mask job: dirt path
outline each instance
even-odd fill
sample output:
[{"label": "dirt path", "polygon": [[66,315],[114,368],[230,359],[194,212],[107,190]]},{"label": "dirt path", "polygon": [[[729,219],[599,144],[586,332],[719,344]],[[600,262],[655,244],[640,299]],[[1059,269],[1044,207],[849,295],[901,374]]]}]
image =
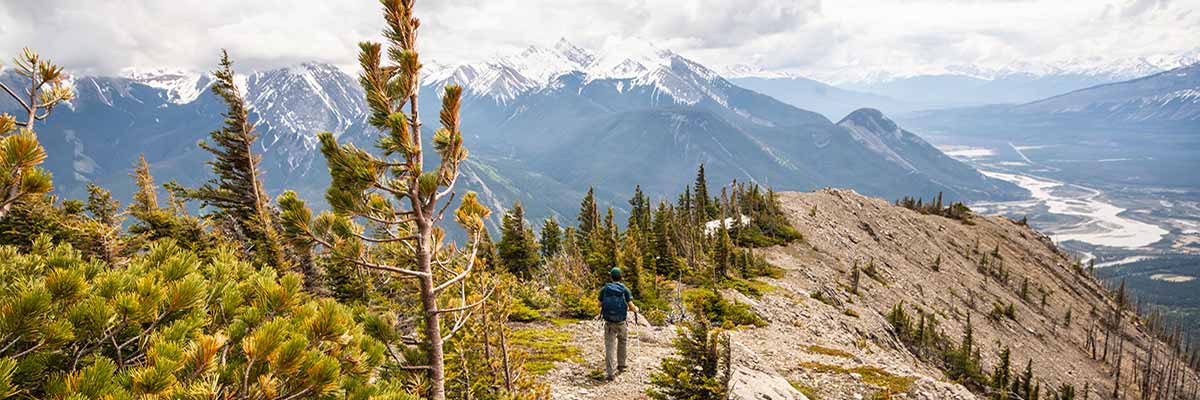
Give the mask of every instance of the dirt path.
[{"label": "dirt path", "polygon": [[[628,350],[628,365],[630,370],[618,376],[611,382],[603,382],[590,377],[596,370],[599,376],[603,376],[604,364],[604,354],[602,321],[590,320],[565,325],[560,328],[572,333],[571,345],[579,348],[583,363],[566,362],[561,363],[544,377],[551,385],[552,398],[567,400],[599,399],[643,399],[649,383],[651,373],[657,370],[661,359],[672,354],[671,340],[675,335],[675,327],[652,327],[644,324],[636,327],[631,323]],[[640,341],[635,339],[635,330],[640,337]]]}]

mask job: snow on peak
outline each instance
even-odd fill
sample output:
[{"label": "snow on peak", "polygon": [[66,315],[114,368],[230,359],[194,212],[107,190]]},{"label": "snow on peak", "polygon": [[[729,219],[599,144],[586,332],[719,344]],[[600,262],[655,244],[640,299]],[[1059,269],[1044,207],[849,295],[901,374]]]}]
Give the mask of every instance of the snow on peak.
[{"label": "snow on peak", "polygon": [[161,68],[143,69],[127,68],[122,71],[122,76],[135,82],[164,91],[169,102],[176,104],[187,104],[199,97],[208,86],[211,81],[206,75],[194,72],[177,69]]},{"label": "snow on peak", "polygon": [[636,39],[611,39],[606,41],[599,52],[599,56],[585,69],[591,79],[612,79],[635,78],[662,68],[670,66],[672,61],[677,55],[669,50],[662,49],[647,41]]},{"label": "snow on peak", "polygon": [[625,80],[613,86],[619,90],[627,90],[633,87],[650,87],[656,94],[668,94],[672,101],[693,104],[705,97],[724,102],[712,85],[721,78],[718,74],[671,51],[639,39],[611,39],[606,41],[597,53],[578,47],[563,38],[550,47],[530,46],[515,54],[495,58],[488,61],[444,67],[439,64],[425,76],[425,84],[436,86],[452,83],[462,85],[469,95],[489,97],[503,104],[527,92],[556,86],[561,75],[573,73],[581,74],[584,84],[600,80]]}]

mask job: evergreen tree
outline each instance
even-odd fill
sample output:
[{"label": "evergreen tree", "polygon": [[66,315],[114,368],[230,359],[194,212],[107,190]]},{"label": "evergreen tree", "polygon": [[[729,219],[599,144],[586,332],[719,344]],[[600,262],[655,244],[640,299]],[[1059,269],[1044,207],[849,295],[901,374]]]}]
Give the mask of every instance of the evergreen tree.
[{"label": "evergreen tree", "polygon": [[662,360],[660,370],[652,375],[650,383],[652,387],[648,393],[650,397],[657,400],[696,399],[723,399],[727,397],[729,381],[731,377],[730,358],[730,345],[728,335],[711,329],[707,320],[696,318],[686,324],[686,329],[682,327],[673,342],[675,355]]},{"label": "evergreen tree", "polygon": [[696,219],[701,222],[706,221],[715,216],[716,207],[711,202],[707,188],[707,181],[705,173],[704,164],[699,165],[696,178],[694,185],[694,198],[693,205],[695,209]]},{"label": "evergreen tree", "polygon": [[635,223],[625,232],[625,238],[622,242],[619,265],[626,271],[625,282],[628,283],[630,291],[636,300],[642,298],[642,294],[644,263],[644,256],[641,249],[643,239],[642,238],[643,234]]},{"label": "evergreen tree", "polygon": [[[459,111],[463,89],[455,84],[445,87],[441,95],[440,127],[434,131],[432,143],[437,157],[426,157],[418,102],[421,72],[416,40],[419,21],[413,16],[413,0],[384,0],[386,50],[380,43],[360,43],[361,82],[370,112],[368,122],[381,133],[376,145],[382,152],[382,158],[350,145],[338,144],[332,133],[320,132],[321,152],[326,156],[332,181],[325,197],[333,210],[315,217],[294,192],[286,192],[278,199],[290,235],[308,235],[322,250],[321,255],[407,279],[401,281],[415,286],[416,315],[420,316],[418,345],[407,348],[420,356],[404,357],[402,368],[422,373],[428,391],[422,396],[434,400],[446,399],[446,342],[453,340],[491,293],[484,282],[469,285],[477,259],[478,246],[489,211],[472,192],[464,195],[453,217],[471,239],[465,249],[442,245],[443,230],[438,224],[454,191],[460,165],[469,155],[462,142]],[[380,228],[365,231],[353,218],[369,220]],[[468,299],[468,292],[483,293]],[[434,164],[427,169],[426,160]]]},{"label": "evergreen tree", "polygon": [[528,228],[524,216],[524,211],[519,201],[515,202],[512,208],[502,218],[502,236],[498,248],[501,262],[509,272],[523,278],[529,278],[534,268],[539,264],[540,260],[537,249],[537,245],[532,230]]},{"label": "evergreen tree", "polygon": [[208,162],[216,176],[198,188],[185,191],[184,196],[189,199],[201,201],[204,206],[217,209],[208,218],[231,224],[237,241],[248,244],[248,248],[262,265],[284,270],[288,268],[289,263],[285,256],[282,241],[275,224],[274,212],[260,180],[261,171],[257,168],[262,158],[252,150],[258,136],[254,131],[255,125],[250,121],[248,107],[236,84],[232,63],[227,52],[222,51],[219,69],[214,72],[213,92],[221,97],[227,106],[223,128],[210,133],[213,145],[201,140],[199,146],[213,155],[214,159]]},{"label": "evergreen tree", "polygon": [[675,277],[678,270],[671,218],[671,210],[665,203],[660,203],[653,222],[654,226],[654,252],[656,256],[655,264],[656,274],[667,277]]},{"label": "evergreen tree", "polygon": [[127,242],[122,234],[122,223],[124,219],[120,212],[120,203],[113,198],[108,190],[94,184],[89,183],[87,187],[89,194],[85,208],[91,215],[91,223],[81,228],[93,233],[92,241],[96,245],[94,251],[100,254],[102,261],[109,263],[116,263],[119,256],[126,252]]},{"label": "evergreen tree", "polygon": [[576,234],[577,238],[581,245],[588,240],[592,233],[600,225],[598,210],[593,188],[589,187],[588,191],[581,204],[579,213],[577,217],[578,225]]},{"label": "evergreen tree", "polygon": [[1126,287],[1126,281],[1123,277],[1117,290],[1115,299],[1118,313],[1123,312],[1127,308],[1128,304],[1128,299]]},{"label": "evergreen tree", "polygon": [[128,212],[136,221],[128,229],[129,233],[150,241],[170,238],[186,249],[197,250],[212,247],[214,238],[206,232],[204,224],[199,220],[186,214],[179,208],[159,208],[157,192],[147,161],[141,156],[133,174],[137,188],[134,194],[133,202],[128,208]]},{"label": "evergreen tree", "polygon": [[714,275],[715,283],[719,285],[721,280],[729,278],[729,272],[735,262],[736,254],[735,256],[736,249],[730,237],[727,229],[722,225],[718,230],[715,246],[713,246],[713,253],[712,260],[714,267]]},{"label": "evergreen tree", "polygon": [[999,362],[995,367],[990,382],[994,392],[993,399],[998,400],[1006,400],[1009,398],[1008,393],[1008,389],[1011,376],[1011,366],[1010,361],[1011,351],[1006,345],[1001,351],[999,357]]},{"label": "evergreen tree", "polygon": [[[66,76],[61,67],[43,58],[29,48],[25,48],[20,56],[15,58],[16,72],[24,84],[27,79],[28,87],[12,88],[0,81],[0,88],[15,101],[25,115],[21,118],[5,113],[0,113],[0,154],[4,155],[0,160],[0,218],[7,216],[13,205],[19,200],[28,196],[37,196],[48,192],[52,189],[51,174],[38,167],[46,158],[46,154],[35,133],[35,124],[46,119],[54,108],[61,103],[71,100],[75,95],[72,87],[66,84]],[[28,96],[23,98],[18,93]]]},{"label": "evergreen tree", "polygon": [[553,217],[544,220],[541,232],[540,247],[543,258],[549,258],[558,254],[561,248],[562,229]]},{"label": "evergreen tree", "polygon": [[649,198],[643,193],[639,185],[636,185],[633,197],[629,200],[630,210],[630,215],[627,224],[627,228],[637,225],[641,229],[645,230],[650,228],[652,217],[652,212]]}]

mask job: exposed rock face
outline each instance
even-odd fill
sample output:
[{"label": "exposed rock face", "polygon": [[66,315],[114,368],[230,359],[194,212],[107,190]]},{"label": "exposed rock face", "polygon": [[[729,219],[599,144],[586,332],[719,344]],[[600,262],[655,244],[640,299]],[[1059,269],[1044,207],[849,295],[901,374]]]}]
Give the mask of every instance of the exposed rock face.
[{"label": "exposed rock face", "polygon": [[753,351],[743,345],[733,343],[734,348],[732,364],[733,368],[732,375],[729,385],[729,400],[808,400],[808,397],[796,390],[785,378],[781,376],[771,367],[762,363]]}]

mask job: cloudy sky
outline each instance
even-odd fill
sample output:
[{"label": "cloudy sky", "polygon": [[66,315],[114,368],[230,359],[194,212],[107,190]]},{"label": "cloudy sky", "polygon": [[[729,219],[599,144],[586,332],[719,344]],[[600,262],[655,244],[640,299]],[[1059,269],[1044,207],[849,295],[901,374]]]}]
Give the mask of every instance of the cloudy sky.
[{"label": "cloudy sky", "polygon": [[[1000,66],[1016,61],[1045,62],[1081,58],[1117,59],[1194,50],[1200,37],[1200,0],[601,0],[418,0],[418,15],[423,20],[421,44],[426,56],[447,63],[476,60],[514,51],[530,44],[550,45],[561,36],[585,48],[600,48],[607,42],[636,38],[650,41],[717,68],[735,64],[754,64],[768,70],[818,71],[918,69],[957,64]],[[0,53],[9,55],[28,45],[82,73],[113,73],[131,65],[145,68],[166,66],[208,71],[215,64],[218,49],[227,48],[241,65],[259,69],[312,60],[347,65],[354,63],[355,42],[376,38],[382,23],[375,0],[4,0],[0,2]]]}]

